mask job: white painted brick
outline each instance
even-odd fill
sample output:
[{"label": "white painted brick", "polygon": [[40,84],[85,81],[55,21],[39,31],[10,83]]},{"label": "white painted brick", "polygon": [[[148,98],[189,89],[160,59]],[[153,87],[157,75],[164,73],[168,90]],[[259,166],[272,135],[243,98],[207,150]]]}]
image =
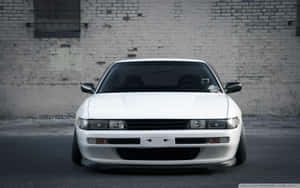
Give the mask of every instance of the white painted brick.
[{"label": "white painted brick", "polygon": [[[0,111],[0,117],[25,117],[29,116],[73,114],[79,103],[80,92],[76,83],[96,80],[110,63],[119,59],[126,59],[129,54],[136,54],[137,58],[164,57],[197,58],[206,60],[215,67],[224,81],[240,81],[245,85],[242,93],[232,95],[241,106],[245,114],[264,115],[300,115],[300,62],[300,38],[295,36],[296,12],[296,0],[255,0],[251,1],[237,0],[142,0],[81,0],[81,22],[89,23],[88,28],[82,27],[80,39],[39,39],[33,38],[34,28],[25,27],[25,22],[33,22],[33,1],[15,0],[0,0],[0,85],[2,90],[0,106],[9,108],[8,112]],[[63,85],[73,88],[68,91],[64,91],[64,96],[68,93],[75,97],[66,103],[63,98],[58,97]],[[21,93],[10,96],[10,92],[16,90]],[[38,95],[40,104],[32,104]],[[62,48],[61,44],[68,44],[71,48]],[[288,25],[288,21],[293,21],[293,25]],[[100,61],[106,64],[95,64]],[[124,20],[128,14],[129,20]],[[43,97],[48,98],[44,102]],[[138,50],[129,51],[134,48]],[[25,92],[26,96],[21,95]],[[56,103],[52,104],[53,99]]]}]

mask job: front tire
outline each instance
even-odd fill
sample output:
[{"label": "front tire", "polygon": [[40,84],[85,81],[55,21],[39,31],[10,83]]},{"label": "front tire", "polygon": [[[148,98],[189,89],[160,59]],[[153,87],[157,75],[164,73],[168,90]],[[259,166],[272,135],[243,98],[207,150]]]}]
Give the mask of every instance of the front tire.
[{"label": "front tire", "polygon": [[72,162],[77,165],[80,166],[82,166],[81,160],[82,162],[82,156],[79,149],[77,138],[76,130],[74,130],[73,140],[72,145]]},{"label": "front tire", "polygon": [[246,146],[246,139],[244,133],[244,131],[242,131],[239,144],[236,155],[235,158],[236,156],[236,166],[238,166],[246,162],[247,157]]}]

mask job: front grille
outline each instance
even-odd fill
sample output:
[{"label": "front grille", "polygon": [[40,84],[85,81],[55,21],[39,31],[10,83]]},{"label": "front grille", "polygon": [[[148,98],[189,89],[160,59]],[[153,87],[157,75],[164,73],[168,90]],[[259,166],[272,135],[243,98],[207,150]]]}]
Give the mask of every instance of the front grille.
[{"label": "front grille", "polygon": [[134,148],[117,148],[117,152],[122,159],[129,160],[190,160],[195,158],[198,154],[200,150],[200,148],[152,148],[148,149]]},{"label": "front grille", "polygon": [[189,120],[181,119],[127,119],[129,120],[124,120],[126,121],[127,127],[130,130],[170,130],[183,129],[187,129],[187,127]]}]

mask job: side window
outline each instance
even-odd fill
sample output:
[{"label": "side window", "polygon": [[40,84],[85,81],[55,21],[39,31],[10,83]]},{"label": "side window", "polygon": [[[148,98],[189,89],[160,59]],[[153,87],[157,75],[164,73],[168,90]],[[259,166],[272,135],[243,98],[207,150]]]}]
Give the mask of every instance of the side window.
[{"label": "side window", "polygon": [[80,37],[80,0],[34,0],[34,33],[35,38],[61,38]]}]

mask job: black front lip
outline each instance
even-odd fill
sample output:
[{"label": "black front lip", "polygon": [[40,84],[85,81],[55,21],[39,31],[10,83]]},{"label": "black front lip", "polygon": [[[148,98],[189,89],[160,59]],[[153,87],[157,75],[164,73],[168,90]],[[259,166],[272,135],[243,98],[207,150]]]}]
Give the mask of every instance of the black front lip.
[{"label": "black front lip", "polygon": [[128,164],[117,164],[99,163],[93,162],[86,159],[83,159],[83,163],[85,166],[100,169],[191,169],[204,168],[215,169],[219,168],[230,167],[234,166],[236,162],[236,158],[232,158],[232,159],[222,162],[218,163],[202,164],[191,164],[187,165],[183,164],[175,165],[142,165],[136,164],[132,165]]}]

